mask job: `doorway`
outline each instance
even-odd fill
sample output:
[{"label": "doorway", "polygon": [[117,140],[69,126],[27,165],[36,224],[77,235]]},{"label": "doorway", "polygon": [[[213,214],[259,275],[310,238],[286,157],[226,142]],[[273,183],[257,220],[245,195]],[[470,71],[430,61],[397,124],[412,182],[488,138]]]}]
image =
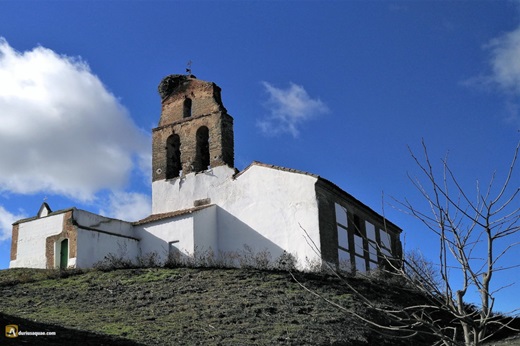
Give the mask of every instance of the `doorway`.
[{"label": "doorway", "polygon": [[69,244],[68,239],[65,239],[61,241],[60,248],[60,264],[59,268],[62,269],[66,269],[68,266],[68,260]]}]

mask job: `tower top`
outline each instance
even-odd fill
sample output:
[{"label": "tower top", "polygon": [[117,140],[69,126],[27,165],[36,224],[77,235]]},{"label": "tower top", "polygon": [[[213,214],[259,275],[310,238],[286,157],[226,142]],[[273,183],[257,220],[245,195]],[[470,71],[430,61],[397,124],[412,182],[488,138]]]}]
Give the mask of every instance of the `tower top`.
[{"label": "tower top", "polygon": [[162,108],[158,127],[153,130],[153,181],[173,179],[193,172],[197,173],[213,167],[224,165],[233,167],[234,162],[233,119],[222,104],[221,95],[221,89],[215,83],[201,80],[192,75],[173,74],[163,78],[158,87]]},{"label": "tower top", "polygon": [[201,80],[192,75],[186,75],[174,74],[163,78],[159,85],[158,90],[161,97],[162,109],[159,126],[164,126],[179,121],[193,119],[202,116],[218,113],[227,114],[227,111],[222,103],[221,96],[221,89],[215,83]]},{"label": "tower top", "polygon": [[173,93],[177,89],[182,85],[187,83],[191,79],[197,79],[196,76],[190,74],[188,75],[177,74],[173,74],[167,76],[162,79],[158,87],[158,91],[160,95],[162,100],[163,100]]}]

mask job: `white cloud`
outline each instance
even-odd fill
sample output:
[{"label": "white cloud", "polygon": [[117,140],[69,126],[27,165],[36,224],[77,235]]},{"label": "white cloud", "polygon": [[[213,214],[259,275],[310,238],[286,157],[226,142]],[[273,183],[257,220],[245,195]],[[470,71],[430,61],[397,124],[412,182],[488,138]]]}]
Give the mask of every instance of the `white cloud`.
[{"label": "white cloud", "polygon": [[306,122],[319,115],[328,112],[328,107],[319,99],[315,99],[311,98],[302,86],[290,82],[288,89],[280,89],[267,82],[261,82],[269,96],[266,106],[271,113],[256,123],[264,134],[273,135],[277,135],[283,133],[289,133],[295,137],[299,134],[299,127],[302,123]]},{"label": "white cloud", "polygon": [[134,192],[114,192],[109,197],[109,204],[105,210],[100,210],[100,214],[110,217],[126,221],[136,221],[150,215],[151,211],[151,200],[148,195]]},{"label": "white cloud", "polygon": [[516,94],[520,94],[520,26],[517,29],[491,41],[488,47],[491,51],[491,55],[492,81],[505,90],[512,92]]},{"label": "white cloud", "polygon": [[0,153],[2,160],[0,167],[0,192],[4,191],[23,194],[40,192],[60,194],[82,201],[93,200],[95,193],[102,189],[116,189],[124,186],[133,168],[144,158],[149,158],[149,138],[135,126],[127,111],[90,70],[86,62],[80,59],[59,55],[47,48],[37,47],[30,51],[18,52],[11,47],[5,39],[0,38]]},{"label": "white cloud", "polygon": [[27,217],[26,215],[20,214],[16,215],[11,213],[5,209],[1,206],[0,207],[0,241],[2,241],[10,238],[12,233],[12,224],[16,221]]}]

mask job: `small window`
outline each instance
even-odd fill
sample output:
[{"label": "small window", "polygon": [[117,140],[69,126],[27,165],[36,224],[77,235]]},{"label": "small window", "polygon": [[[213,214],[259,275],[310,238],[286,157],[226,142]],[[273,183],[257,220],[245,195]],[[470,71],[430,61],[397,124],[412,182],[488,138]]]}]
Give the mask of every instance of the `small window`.
[{"label": "small window", "polygon": [[375,226],[371,223],[367,221],[365,221],[365,226],[367,239],[371,241],[376,241],[376,235]]},{"label": "small window", "polygon": [[362,257],[355,256],[355,267],[356,271],[364,273],[365,271],[366,273],[366,262],[364,258]]},{"label": "small window", "polygon": [[377,262],[378,260],[378,255],[377,246],[375,242],[369,241],[368,243],[369,259],[372,261]]},{"label": "small window", "polygon": [[336,203],[335,204],[335,210],[336,218],[336,222],[346,228],[348,227],[347,218],[347,214],[345,208],[340,205]]},{"label": "small window", "polygon": [[354,234],[361,236],[363,233],[360,217],[358,215],[351,213],[349,213],[348,218],[348,229]]},{"label": "small window", "polygon": [[354,215],[353,221],[354,225],[354,233],[360,235],[361,233],[361,221],[358,215]]},{"label": "small window", "polygon": [[347,252],[341,249],[338,249],[338,263],[341,270],[345,270],[350,271],[352,270],[352,267],[350,259],[350,254]]},{"label": "small window", "polygon": [[355,235],[354,234],[355,252],[356,254],[362,256],[364,256],[364,252],[363,239],[361,236]]},{"label": "small window", "polygon": [[186,118],[191,117],[192,113],[192,101],[190,98],[186,98],[183,103],[183,118]]},{"label": "small window", "polygon": [[391,243],[391,237],[389,233],[383,230],[380,230],[381,248],[381,252],[386,256],[391,256],[391,248],[392,250]]},{"label": "small window", "polygon": [[337,226],[338,240],[338,246],[344,249],[348,250],[348,235],[347,230],[341,227],[342,226]]},{"label": "small window", "polygon": [[377,270],[378,268],[378,263],[370,261],[368,262],[369,264],[369,270],[374,271],[372,270]]}]

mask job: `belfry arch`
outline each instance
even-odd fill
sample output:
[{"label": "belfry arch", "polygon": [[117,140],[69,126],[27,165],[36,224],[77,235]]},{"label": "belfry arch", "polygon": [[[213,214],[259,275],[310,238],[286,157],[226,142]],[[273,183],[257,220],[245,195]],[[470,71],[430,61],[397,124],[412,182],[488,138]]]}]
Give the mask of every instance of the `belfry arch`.
[{"label": "belfry arch", "polygon": [[153,129],[152,168],[152,180],[170,180],[212,168],[225,165],[229,167],[234,167],[234,150],[233,119],[227,112],[221,101],[220,89],[215,83],[199,80],[192,75],[170,75],[163,79],[159,86],[159,91],[162,101],[162,109],[158,127]]},{"label": "belfry arch", "polygon": [[195,172],[203,171],[208,169],[210,165],[209,139],[209,130],[207,126],[202,126],[197,129],[196,135],[196,155],[194,164],[194,168]]},{"label": "belfry arch", "polygon": [[172,134],[167,138],[166,147],[166,179],[172,179],[180,176],[180,173],[182,169],[181,157],[180,146],[180,137],[176,134]]}]

